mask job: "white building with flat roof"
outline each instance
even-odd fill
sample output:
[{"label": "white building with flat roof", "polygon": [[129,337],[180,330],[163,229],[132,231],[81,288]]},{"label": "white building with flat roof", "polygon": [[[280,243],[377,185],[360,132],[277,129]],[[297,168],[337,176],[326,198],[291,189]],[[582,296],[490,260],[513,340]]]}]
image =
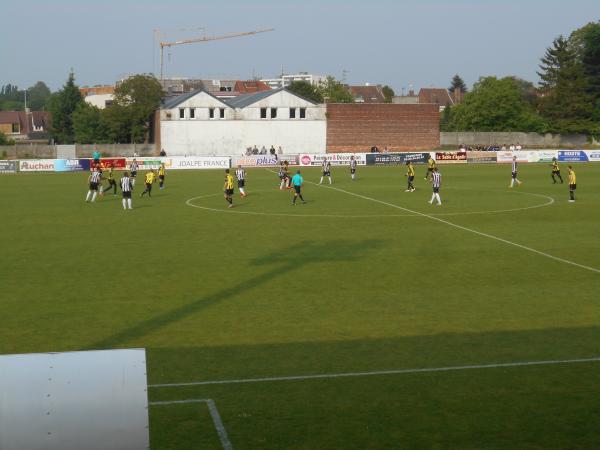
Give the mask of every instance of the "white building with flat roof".
[{"label": "white building with flat roof", "polygon": [[166,150],[169,155],[242,155],[248,147],[282,147],[283,153],[321,153],[326,151],[326,113],[325,105],[317,104],[283,88],[237,96],[230,99],[219,99],[204,90],[200,90],[167,100],[160,111],[160,146]]},{"label": "white building with flat roof", "polygon": [[305,72],[301,72],[297,74],[289,74],[283,75],[279,78],[265,79],[261,79],[260,81],[268,85],[273,89],[284,87],[289,87],[293,81],[305,81],[313,85],[317,85],[326,81],[326,76],[311,74]]}]

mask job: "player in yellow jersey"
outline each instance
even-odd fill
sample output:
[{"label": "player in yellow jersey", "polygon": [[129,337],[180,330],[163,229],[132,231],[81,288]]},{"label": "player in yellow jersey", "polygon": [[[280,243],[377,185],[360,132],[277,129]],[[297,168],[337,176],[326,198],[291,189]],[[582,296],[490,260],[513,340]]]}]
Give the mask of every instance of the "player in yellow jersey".
[{"label": "player in yellow jersey", "polygon": [[145,186],[146,186],[145,190],[141,193],[140,197],[147,193],[150,198],[151,196],[152,185],[155,181],[155,175],[154,170],[151,169],[150,171],[145,174]]},{"label": "player in yellow jersey", "polygon": [[108,181],[109,185],[107,188],[103,189],[105,193],[106,192],[113,188],[113,195],[117,196],[117,184],[114,178],[114,166],[112,163],[109,167],[108,172],[106,179]]},{"label": "player in yellow jersey", "polygon": [[407,172],[405,176],[407,177],[408,183],[407,190],[406,188],[405,192],[414,192],[415,190],[413,183],[415,175],[415,171],[411,161],[407,161],[406,164],[407,168]]},{"label": "player in yellow jersey", "polygon": [[166,172],[164,163],[161,163],[161,164],[158,170],[159,187],[161,190],[164,189],[164,183]]},{"label": "player in yellow jersey", "polygon": [[556,158],[555,156],[552,160],[552,165],[551,163],[552,171],[551,176],[554,184],[556,184],[556,180],[555,177],[556,175],[559,179],[561,184],[563,184],[563,180],[561,176],[560,169]]},{"label": "player in yellow jersey", "polygon": [[226,169],[225,171],[224,196],[224,197],[228,203],[228,208],[234,207],[233,206],[232,200],[234,191],[234,181],[233,177],[230,173],[230,169]]},{"label": "player in yellow jersey", "polygon": [[427,162],[428,166],[425,178],[424,179],[428,181],[432,176],[433,171],[436,166],[436,163],[432,156],[430,155]]},{"label": "player in yellow jersey", "polygon": [[569,165],[568,167],[568,171],[569,193],[570,197],[569,202],[572,202],[571,203],[575,202],[574,192],[576,189],[576,175],[574,170],[573,170],[571,165]]}]

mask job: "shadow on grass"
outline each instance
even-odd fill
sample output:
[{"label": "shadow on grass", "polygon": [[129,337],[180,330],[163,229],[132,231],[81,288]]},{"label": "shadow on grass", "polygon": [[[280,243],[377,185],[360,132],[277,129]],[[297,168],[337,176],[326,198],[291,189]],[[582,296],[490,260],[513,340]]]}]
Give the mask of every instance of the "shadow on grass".
[{"label": "shadow on grass", "polygon": [[248,290],[270,283],[275,279],[286,275],[312,263],[335,262],[341,262],[349,259],[356,260],[381,247],[384,241],[371,239],[358,241],[352,240],[336,240],[327,242],[317,241],[302,241],[295,244],[252,260],[249,264],[254,267],[269,266],[274,266],[265,272],[221,290],[207,295],[193,302],[139,323],[131,327],[118,332],[85,348],[86,349],[100,349],[121,346],[132,340],[137,339],[170,324],[178,321]]},{"label": "shadow on grass", "polygon": [[[391,370],[533,361],[576,359],[600,356],[600,327],[582,327],[538,330],[504,331],[473,333],[446,333],[422,336],[411,336],[375,339],[356,339],[340,341],[302,342],[275,344],[225,346],[219,347],[148,348],[149,383],[162,383],[222,379],[319,374],[325,373],[383,371]],[[569,366],[578,369],[576,364]],[[600,363],[594,363],[600,369]]]}]

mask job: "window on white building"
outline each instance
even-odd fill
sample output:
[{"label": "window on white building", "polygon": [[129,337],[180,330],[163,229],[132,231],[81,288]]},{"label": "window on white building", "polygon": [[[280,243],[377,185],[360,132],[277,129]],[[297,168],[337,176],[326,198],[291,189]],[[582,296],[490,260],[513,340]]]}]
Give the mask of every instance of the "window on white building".
[{"label": "window on white building", "polygon": [[215,109],[213,108],[209,108],[209,117],[210,119],[214,119],[214,115]]},{"label": "window on white building", "polygon": [[306,118],[306,108],[300,108],[300,118],[302,119]]},{"label": "window on white building", "polygon": [[272,119],[277,118],[277,108],[271,108],[271,117]]},{"label": "window on white building", "polygon": [[220,118],[223,119],[225,118],[225,108],[220,108]]},{"label": "window on white building", "polygon": [[266,119],[267,117],[267,108],[260,108],[260,118],[262,119]]},{"label": "window on white building", "polygon": [[192,119],[196,118],[195,117],[195,108],[190,108],[190,112],[189,117]]},{"label": "window on white building", "polygon": [[184,119],[185,117],[185,109],[183,108],[179,108],[179,117],[180,119]]},{"label": "window on white building", "polygon": [[290,108],[289,111],[289,118],[292,119],[296,118],[296,108]]}]

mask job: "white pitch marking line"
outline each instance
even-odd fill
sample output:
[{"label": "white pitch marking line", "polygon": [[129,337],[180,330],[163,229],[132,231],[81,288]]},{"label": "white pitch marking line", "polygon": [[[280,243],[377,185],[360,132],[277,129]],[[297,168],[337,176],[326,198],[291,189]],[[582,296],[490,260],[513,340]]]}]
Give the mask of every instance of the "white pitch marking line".
[{"label": "white pitch marking line", "polygon": [[422,213],[387,202],[334,187],[318,185],[324,188],[331,189],[351,195],[360,198],[382,204],[427,218],[453,227],[465,231],[485,237],[514,246],[545,257],[597,273],[600,273],[600,269],[584,265],[558,257],[549,254],[505,239],[456,224],[432,215]]},{"label": "white pitch marking line", "polygon": [[160,405],[185,404],[199,403],[203,403],[207,404],[214,425],[224,450],[233,450],[233,447],[228,437],[227,433],[215,404],[215,402],[211,399],[188,399],[184,400],[162,401],[149,402],[150,406]]},{"label": "white pitch marking line", "polygon": [[211,385],[234,384],[266,382],[289,381],[300,381],[318,379],[330,379],[350,377],[360,377],[390,375],[443,372],[467,370],[517,367],[568,364],[592,362],[600,362],[600,357],[559,360],[527,361],[471,365],[439,367],[435,368],[419,368],[361,372],[353,372],[305,375],[240,379],[201,381],[178,383],[174,383],[156,384],[148,385],[149,388],[161,388]]},{"label": "white pitch marking line", "polygon": [[[192,207],[220,213],[232,213],[253,215],[268,216],[301,217],[315,217],[338,218],[377,218],[400,217],[418,217],[420,214],[383,214],[361,215],[325,214],[299,214],[277,213],[271,213],[212,208],[194,204],[193,201],[219,195],[221,193],[212,194],[195,197],[186,200],[185,205]],[[545,195],[519,191],[512,192],[523,195],[528,195],[547,199],[547,202],[536,205],[524,207],[499,210],[440,213],[434,213],[430,216],[450,216],[473,215],[485,215],[521,211],[539,208],[548,206],[554,203],[554,198]],[[316,185],[318,184],[308,181],[306,182]]]}]

